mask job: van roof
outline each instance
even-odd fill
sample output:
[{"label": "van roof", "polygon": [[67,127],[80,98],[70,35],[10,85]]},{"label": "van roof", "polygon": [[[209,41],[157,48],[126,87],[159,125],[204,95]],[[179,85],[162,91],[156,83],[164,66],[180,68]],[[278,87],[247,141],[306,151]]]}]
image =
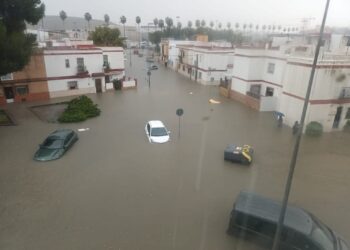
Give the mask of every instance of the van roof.
[{"label": "van roof", "polygon": [[[246,213],[248,213],[254,216],[276,223],[278,222],[279,216],[281,209],[281,203],[265,197],[261,196],[257,194],[246,191],[241,191],[235,203],[235,210]],[[284,225],[301,233],[308,235],[311,233],[313,225],[313,220],[309,213],[300,208],[288,206],[286,212],[285,220],[284,221]]]}]

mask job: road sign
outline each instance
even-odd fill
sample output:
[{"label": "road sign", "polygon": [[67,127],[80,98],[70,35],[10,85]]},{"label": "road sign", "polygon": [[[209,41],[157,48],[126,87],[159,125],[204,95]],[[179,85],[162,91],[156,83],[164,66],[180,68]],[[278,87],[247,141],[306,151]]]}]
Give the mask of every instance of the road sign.
[{"label": "road sign", "polygon": [[184,112],[183,109],[180,108],[176,110],[176,115],[180,117],[181,116],[182,116]]}]

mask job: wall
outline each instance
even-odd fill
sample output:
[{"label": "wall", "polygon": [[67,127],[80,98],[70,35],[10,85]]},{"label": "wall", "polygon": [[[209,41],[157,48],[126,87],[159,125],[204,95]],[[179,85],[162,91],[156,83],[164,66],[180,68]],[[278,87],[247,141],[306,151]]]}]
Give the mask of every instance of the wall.
[{"label": "wall", "polygon": [[277,103],[277,97],[273,96],[272,97],[268,97],[262,96],[260,100],[260,111],[276,111]]},{"label": "wall", "polygon": [[[94,80],[89,78],[81,78],[79,79],[75,78],[71,78],[73,79],[56,80],[48,81],[48,85],[50,94],[50,98],[54,98],[59,97],[76,95],[92,93],[96,93],[96,90]],[[78,89],[70,90],[69,91],[68,85],[68,81],[77,81],[78,83]],[[102,87],[104,87],[104,79],[102,82]]]}]

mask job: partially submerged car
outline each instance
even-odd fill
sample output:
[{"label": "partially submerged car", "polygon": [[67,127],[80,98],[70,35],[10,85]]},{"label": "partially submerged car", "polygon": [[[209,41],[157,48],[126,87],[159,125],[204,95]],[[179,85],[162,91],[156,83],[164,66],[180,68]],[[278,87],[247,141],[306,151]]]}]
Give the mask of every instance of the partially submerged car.
[{"label": "partially submerged car", "polygon": [[78,140],[78,136],[77,133],[72,130],[68,129],[59,129],[50,134],[39,147],[34,156],[34,159],[38,161],[47,161],[54,160],[59,158]]},{"label": "partially submerged car", "polygon": [[145,127],[145,131],[148,139],[150,143],[164,143],[169,141],[170,139],[170,131],[168,131],[163,123],[164,122],[162,122],[158,120],[151,120],[153,121],[148,121]]},{"label": "partially submerged car", "polygon": [[[293,206],[288,206],[286,211],[279,250],[349,250],[349,247],[345,240],[334,231],[322,222],[314,215],[307,211],[301,208]],[[258,237],[266,240],[271,247],[275,234],[281,209],[281,203],[255,193],[245,191],[241,191],[236,200],[230,215],[230,219],[227,233],[231,235],[240,236],[247,234]]]},{"label": "partially submerged car", "polygon": [[244,164],[248,165],[252,162],[253,158],[253,153],[254,151],[252,147],[248,145],[240,146],[238,146],[234,144],[229,144],[226,148],[224,152],[224,159],[228,161],[241,163]]}]

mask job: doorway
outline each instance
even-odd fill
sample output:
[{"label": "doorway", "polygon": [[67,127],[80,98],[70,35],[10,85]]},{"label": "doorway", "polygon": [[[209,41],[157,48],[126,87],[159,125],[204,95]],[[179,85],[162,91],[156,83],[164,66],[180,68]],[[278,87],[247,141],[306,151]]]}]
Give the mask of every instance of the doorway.
[{"label": "doorway", "polygon": [[337,108],[337,111],[334,119],[333,128],[335,129],[339,128],[339,125],[341,118],[343,107],[341,107],[341,106]]},{"label": "doorway", "polygon": [[14,92],[13,87],[4,87],[4,92],[6,99],[7,103],[13,103],[14,101]]},{"label": "doorway", "polygon": [[95,83],[96,93],[102,93],[102,83],[101,79],[95,79]]}]

